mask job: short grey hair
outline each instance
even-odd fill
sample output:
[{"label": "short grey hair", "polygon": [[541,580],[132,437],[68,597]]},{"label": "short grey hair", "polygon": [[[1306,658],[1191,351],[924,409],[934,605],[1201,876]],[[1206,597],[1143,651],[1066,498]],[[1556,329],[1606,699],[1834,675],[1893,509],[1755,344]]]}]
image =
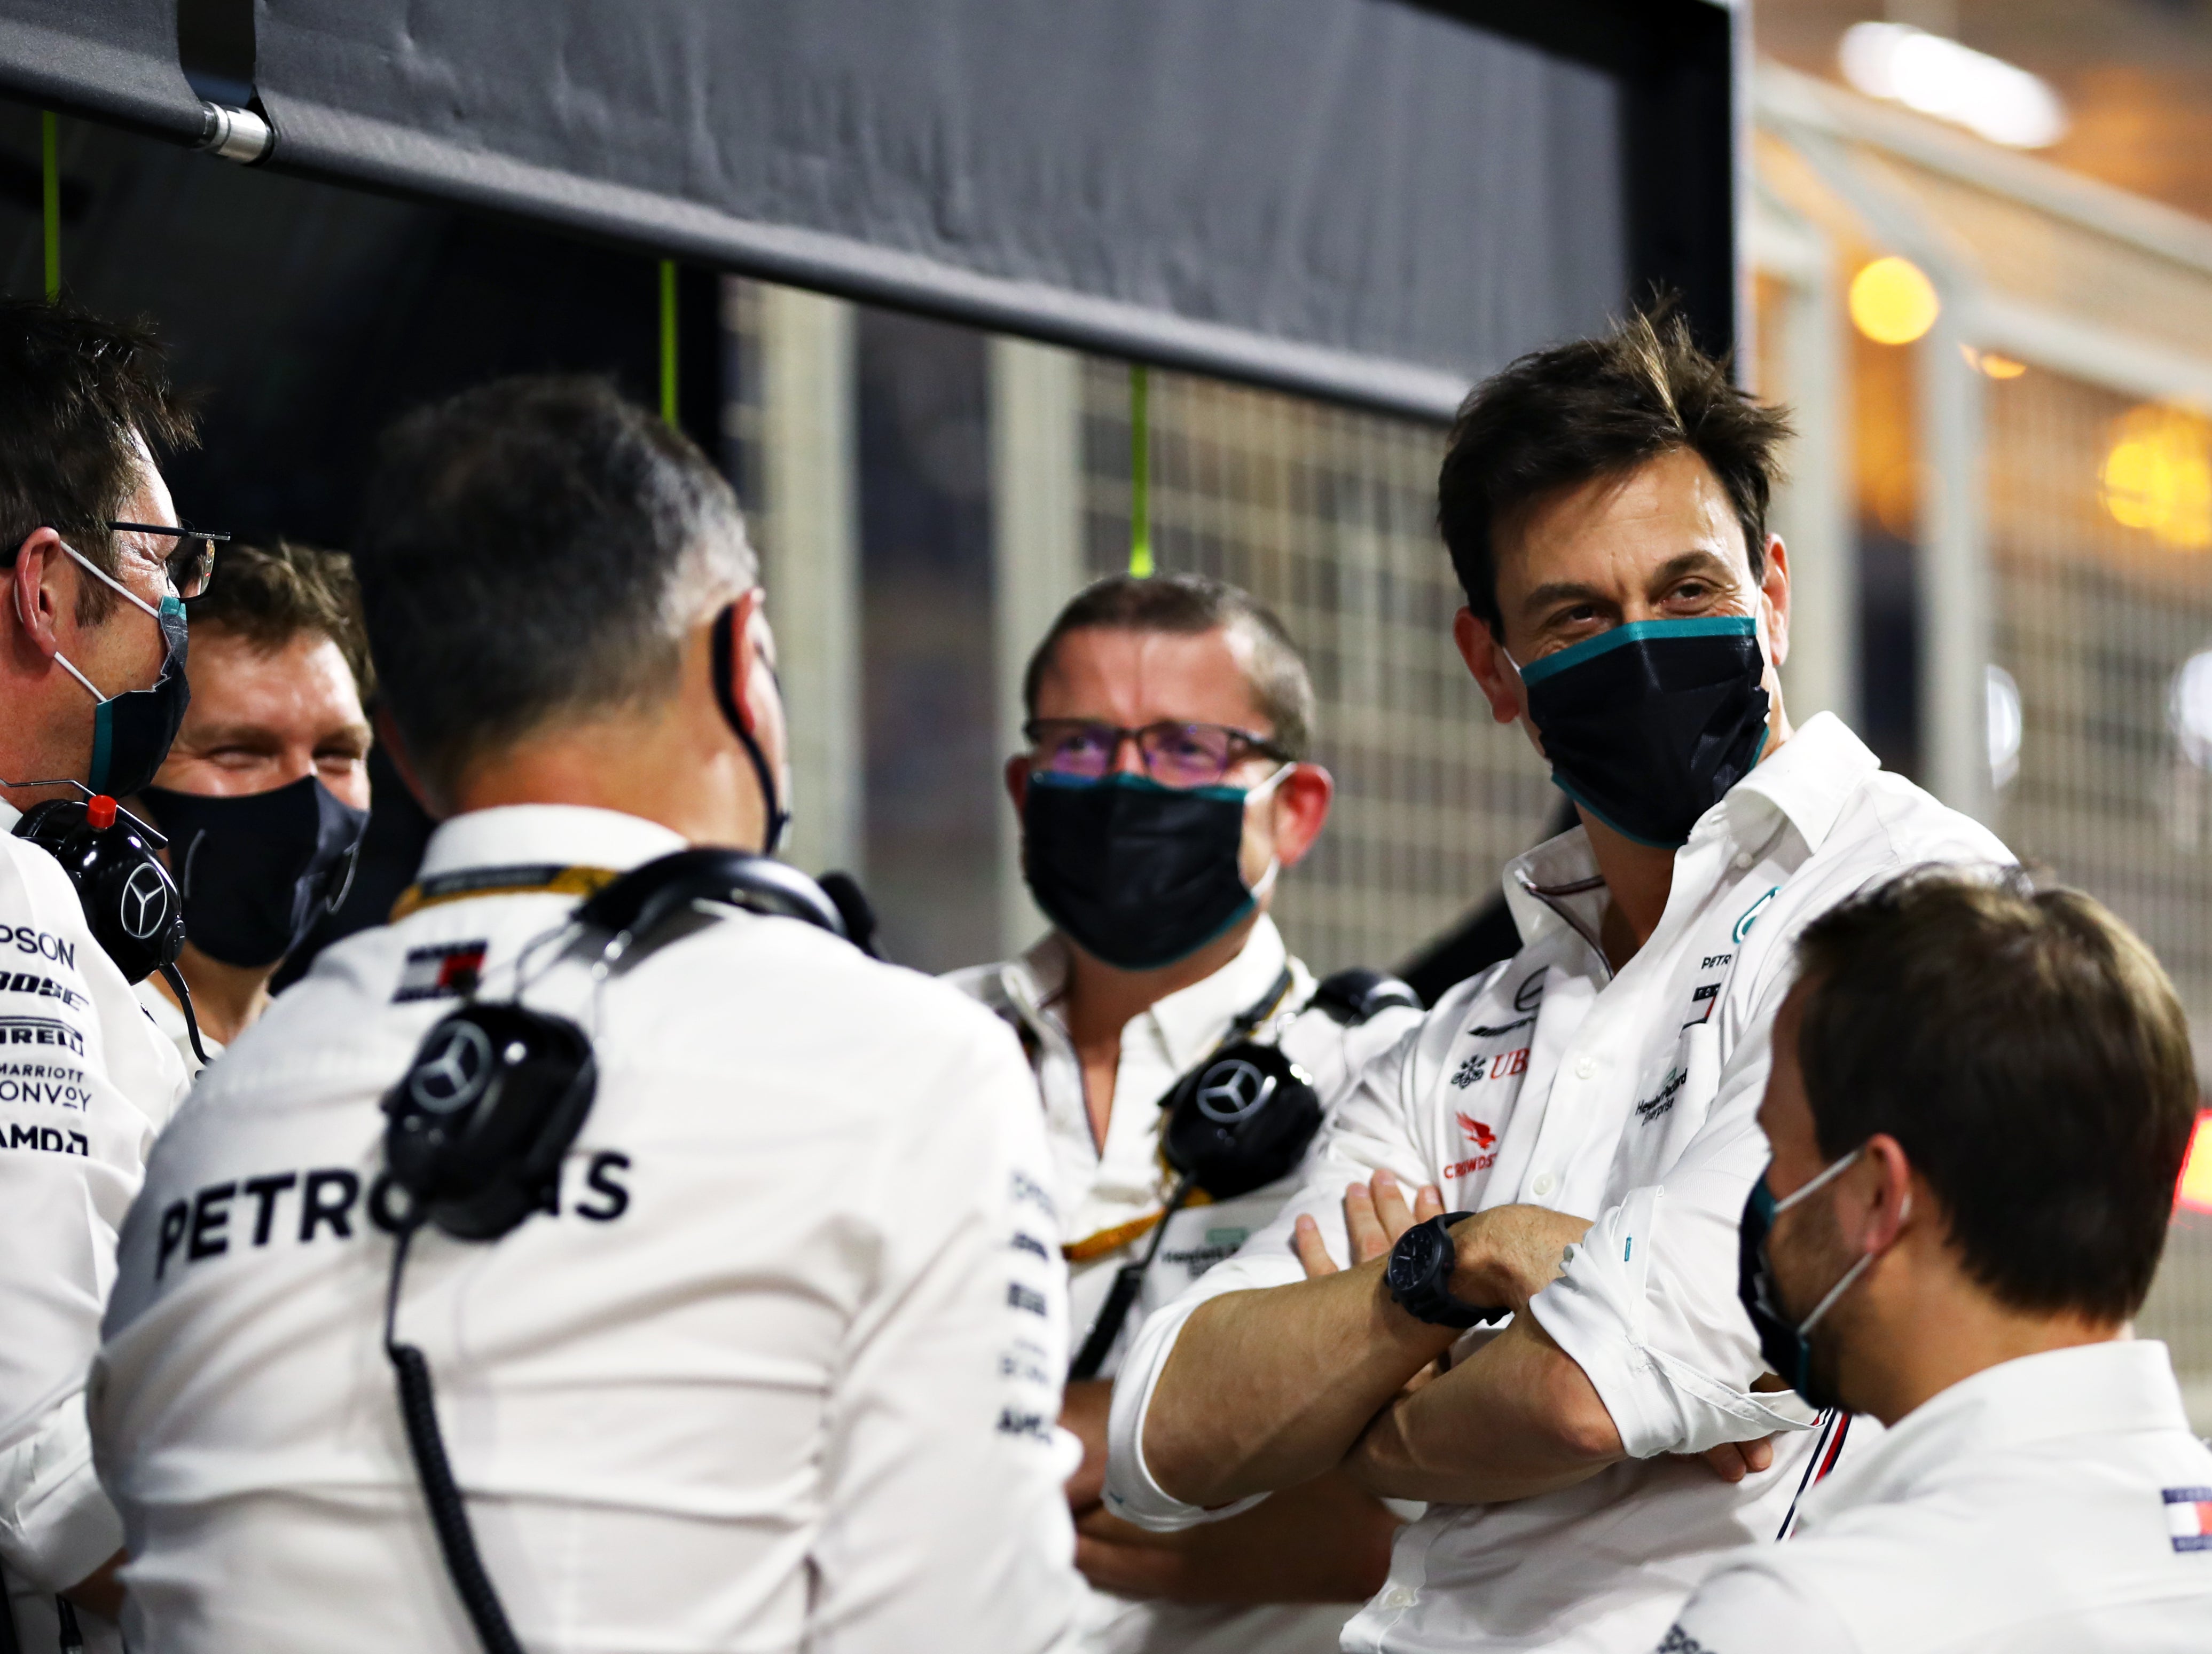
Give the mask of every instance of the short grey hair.
[{"label": "short grey hair", "polygon": [[1309,756],[1317,703],[1306,666],[1283,622],[1249,593],[1233,585],[1198,573],[1170,573],[1145,577],[1121,574],[1103,578],[1084,589],[1061,610],[1028,663],[1022,686],[1025,713],[1035,718],[1039,688],[1062,639],[1073,631],[1094,628],[1194,635],[1224,628],[1244,635],[1252,647],[1248,676],[1255,700],[1272,728],[1263,733],[1298,760]]},{"label": "short grey hair", "polygon": [[686,630],[719,595],[738,596],[757,584],[758,570],[733,490],[693,444],[599,379],[533,375],[502,380],[459,395],[402,419],[383,439],[354,551],[369,644],[386,702],[412,760],[433,789],[448,791],[470,761],[559,718],[591,717],[673,694]]}]

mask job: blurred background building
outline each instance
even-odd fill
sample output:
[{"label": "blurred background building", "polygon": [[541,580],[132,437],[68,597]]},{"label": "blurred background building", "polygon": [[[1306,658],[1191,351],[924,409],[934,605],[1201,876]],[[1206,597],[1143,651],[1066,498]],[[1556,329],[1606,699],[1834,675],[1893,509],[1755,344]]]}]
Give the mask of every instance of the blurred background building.
[{"label": "blurred background building", "polygon": [[[1800,435],[1776,523],[1791,547],[1799,606],[1786,682],[1796,715],[1832,708],[1856,724],[1889,765],[1990,822],[2022,853],[2104,898],[2151,942],[2179,985],[2212,1070],[2212,0],[1762,0],[1751,15],[1743,206],[1745,379],[1794,409]],[[215,386],[207,451],[176,468],[179,499],[234,527],[341,542],[372,434],[397,409],[492,373],[558,366],[610,373],[641,399],[655,396],[665,344],[682,364],[682,422],[728,464],[763,549],[793,719],[797,863],[854,871],[876,900],[890,956],[933,971],[1004,954],[1037,935],[999,769],[1018,742],[1020,669],[1055,609],[1089,578],[1129,565],[1133,536],[1133,378],[1129,363],[752,280],[684,270],[676,336],[659,336],[656,260],[523,224],[212,161],[82,121],[59,129],[61,214],[73,284],[96,306],[151,311],[171,326],[185,378]],[[1156,566],[1220,574],[1274,606],[1307,653],[1322,700],[1317,753],[1340,787],[1328,833],[1282,886],[1278,911],[1294,946],[1317,967],[1408,962],[1476,922],[1450,957],[1463,968],[1511,946],[1490,912],[1501,863],[1552,830],[1559,801],[1521,732],[1492,724],[1448,637],[1460,597],[1433,529],[1441,426],[1156,368],[1146,374],[1147,541]],[[2177,1210],[2172,1247],[2142,1328],[2172,1342],[2199,1427],[2212,1431],[2212,1130],[2204,1131]],[[0,277],[13,294],[38,290],[40,136],[34,107],[0,105]],[[377,826],[397,866],[426,829],[384,774]],[[1631,231],[1586,251],[1629,287]],[[392,891],[366,882],[346,922],[372,923]]]}]

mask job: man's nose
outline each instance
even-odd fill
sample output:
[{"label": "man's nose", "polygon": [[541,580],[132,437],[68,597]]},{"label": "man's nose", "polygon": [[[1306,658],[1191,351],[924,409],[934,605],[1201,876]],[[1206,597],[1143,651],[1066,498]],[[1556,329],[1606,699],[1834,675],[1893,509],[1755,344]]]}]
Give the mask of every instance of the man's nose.
[{"label": "man's nose", "polygon": [[1117,738],[1112,770],[1115,773],[1140,775],[1146,773],[1138,736],[1134,731],[1122,731]]}]

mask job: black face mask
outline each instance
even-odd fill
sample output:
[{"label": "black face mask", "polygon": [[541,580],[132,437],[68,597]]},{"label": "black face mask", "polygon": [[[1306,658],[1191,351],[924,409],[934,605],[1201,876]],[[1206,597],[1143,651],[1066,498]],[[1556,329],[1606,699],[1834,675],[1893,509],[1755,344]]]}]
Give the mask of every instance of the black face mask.
[{"label": "black face mask", "polygon": [[1859,1159],[1863,1148],[1837,1161],[1780,1203],[1771,1195],[1764,1172],[1753,1184],[1739,1224],[1739,1297],[1758,1335],[1761,1354],[1771,1371],[1784,1379],[1811,1405],[1824,1411],[1841,1405],[1814,1371],[1811,1339],[1812,1330],[1874,1261],[1875,1254],[1864,1254],[1835,1282],[1802,1321],[1793,1321],[1784,1306],[1765,1246],[1776,1217],[1838,1178]]},{"label": "black face mask", "polygon": [[1228,786],[1171,789],[1139,776],[1118,773],[1091,781],[1037,770],[1030,776],[1024,813],[1024,877],[1040,907],[1073,942],[1105,963],[1123,970],[1150,970],[1185,958],[1251,912],[1260,893],[1243,883],[1239,861],[1249,792]]},{"label": "black face mask", "polygon": [[370,815],[339,801],[315,776],[269,791],[248,795],[214,796],[148,787],[140,794],[149,812],[167,837],[170,867],[182,894],[186,938],[201,951],[222,963],[254,969],[281,961],[345,895]]},{"label": "black face mask", "polygon": [[55,659],[96,699],[94,744],[88,783],[94,793],[122,797],[143,790],[160,769],[183,721],[191,698],[186,674],[188,627],[184,604],[173,595],[165,597],[157,609],[65,544],[64,549],[84,569],[157,621],[164,639],[165,653],[161,676],[151,688],[107,697],[58,651]]},{"label": "black face mask", "polygon": [[1528,706],[1557,785],[1573,800],[1624,836],[1656,847],[1675,848],[1686,842],[1695,822],[1754,766],[1766,741],[1769,699],[1760,682],[1765,666],[1751,618],[1725,617],[1630,622],[1521,668]]}]

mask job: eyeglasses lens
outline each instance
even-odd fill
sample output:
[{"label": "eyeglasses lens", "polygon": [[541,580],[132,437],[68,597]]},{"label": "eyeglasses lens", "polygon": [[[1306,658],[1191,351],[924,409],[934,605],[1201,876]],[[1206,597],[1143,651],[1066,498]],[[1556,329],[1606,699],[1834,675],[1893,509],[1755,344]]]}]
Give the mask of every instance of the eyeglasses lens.
[{"label": "eyeglasses lens", "polygon": [[1114,763],[1118,732],[1111,726],[1103,724],[1063,725],[1039,732],[1036,755],[1042,767],[1053,773],[1091,780],[1103,776]]},{"label": "eyeglasses lens", "polygon": [[1225,730],[1206,725],[1158,724],[1143,730],[1139,736],[1146,773],[1164,785],[1183,787],[1210,785],[1221,780],[1231,758],[1232,736]]},{"label": "eyeglasses lens", "polygon": [[185,536],[179,539],[176,549],[168,559],[167,566],[170,582],[180,598],[189,600],[202,596],[210,583],[214,560],[213,542],[201,536]]}]

